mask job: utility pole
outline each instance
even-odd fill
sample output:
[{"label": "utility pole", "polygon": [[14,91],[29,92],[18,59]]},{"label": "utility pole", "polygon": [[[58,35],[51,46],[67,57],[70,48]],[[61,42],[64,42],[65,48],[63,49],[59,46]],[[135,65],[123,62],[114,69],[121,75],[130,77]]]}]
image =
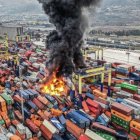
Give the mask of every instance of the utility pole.
[{"label": "utility pole", "polygon": [[[20,90],[23,90],[22,83],[23,83],[22,70],[20,66],[19,67],[19,71],[20,85]],[[21,108],[22,112],[23,122],[22,122],[24,125],[24,101],[22,99],[21,104]],[[24,97],[22,95],[21,92],[20,93],[22,98]]]},{"label": "utility pole", "polygon": [[127,51],[128,59],[128,63],[129,65],[130,55],[130,46],[129,44],[128,53]]}]

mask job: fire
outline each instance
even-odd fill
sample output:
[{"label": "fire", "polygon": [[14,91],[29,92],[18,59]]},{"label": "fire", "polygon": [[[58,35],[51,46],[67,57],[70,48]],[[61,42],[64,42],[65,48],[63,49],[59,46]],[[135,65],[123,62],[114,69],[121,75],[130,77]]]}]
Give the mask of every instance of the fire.
[{"label": "fire", "polygon": [[67,91],[66,84],[62,78],[57,78],[55,74],[54,73],[51,79],[48,83],[44,84],[43,87],[41,91],[44,93],[46,93],[51,95],[55,95],[59,96],[67,93]]}]

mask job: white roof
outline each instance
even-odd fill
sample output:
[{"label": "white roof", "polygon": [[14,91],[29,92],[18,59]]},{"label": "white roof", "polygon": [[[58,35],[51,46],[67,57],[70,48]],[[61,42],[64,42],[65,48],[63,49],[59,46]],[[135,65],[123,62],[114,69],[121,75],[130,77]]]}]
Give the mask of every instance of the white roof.
[{"label": "white roof", "polygon": [[45,42],[38,41],[34,41],[36,42],[33,42],[33,44],[39,46],[43,46],[44,47],[45,46]]}]

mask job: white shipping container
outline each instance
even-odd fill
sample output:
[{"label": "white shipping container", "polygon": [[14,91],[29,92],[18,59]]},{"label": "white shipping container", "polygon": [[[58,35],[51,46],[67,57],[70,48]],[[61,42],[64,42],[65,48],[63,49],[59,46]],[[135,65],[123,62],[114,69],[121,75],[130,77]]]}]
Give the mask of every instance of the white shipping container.
[{"label": "white shipping container", "polygon": [[10,133],[6,133],[8,134],[6,135],[9,140],[10,140],[10,138],[15,134]]},{"label": "white shipping container", "polygon": [[90,138],[93,140],[105,140],[105,139],[98,135],[94,132],[88,129],[86,129],[85,134]]},{"label": "white shipping container", "polygon": [[52,134],[57,133],[59,133],[58,129],[55,129],[57,128],[53,126],[49,121],[45,120],[44,119],[43,124],[44,126],[49,129]]},{"label": "white shipping container", "polygon": [[0,140],[9,140],[4,134],[0,133]]},{"label": "white shipping container", "polygon": [[26,133],[26,129],[22,124],[18,124],[17,127],[18,132],[21,134],[25,134]]},{"label": "white shipping container", "polygon": [[28,129],[30,128],[26,127],[26,139],[28,139],[32,138],[32,132]]}]

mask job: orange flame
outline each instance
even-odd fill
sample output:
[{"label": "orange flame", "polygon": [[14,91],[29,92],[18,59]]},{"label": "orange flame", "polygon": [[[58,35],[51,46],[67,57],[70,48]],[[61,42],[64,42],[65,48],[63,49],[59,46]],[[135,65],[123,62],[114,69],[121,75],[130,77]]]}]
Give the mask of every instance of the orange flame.
[{"label": "orange flame", "polygon": [[66,85],[62,78],[57,78],[55,74],[54,73],[51,79],[48,83],[44,84],[42,90],[41,89],[42,92],[47,94],[60,96],[61,95],[66,94],[67,90]]}]

